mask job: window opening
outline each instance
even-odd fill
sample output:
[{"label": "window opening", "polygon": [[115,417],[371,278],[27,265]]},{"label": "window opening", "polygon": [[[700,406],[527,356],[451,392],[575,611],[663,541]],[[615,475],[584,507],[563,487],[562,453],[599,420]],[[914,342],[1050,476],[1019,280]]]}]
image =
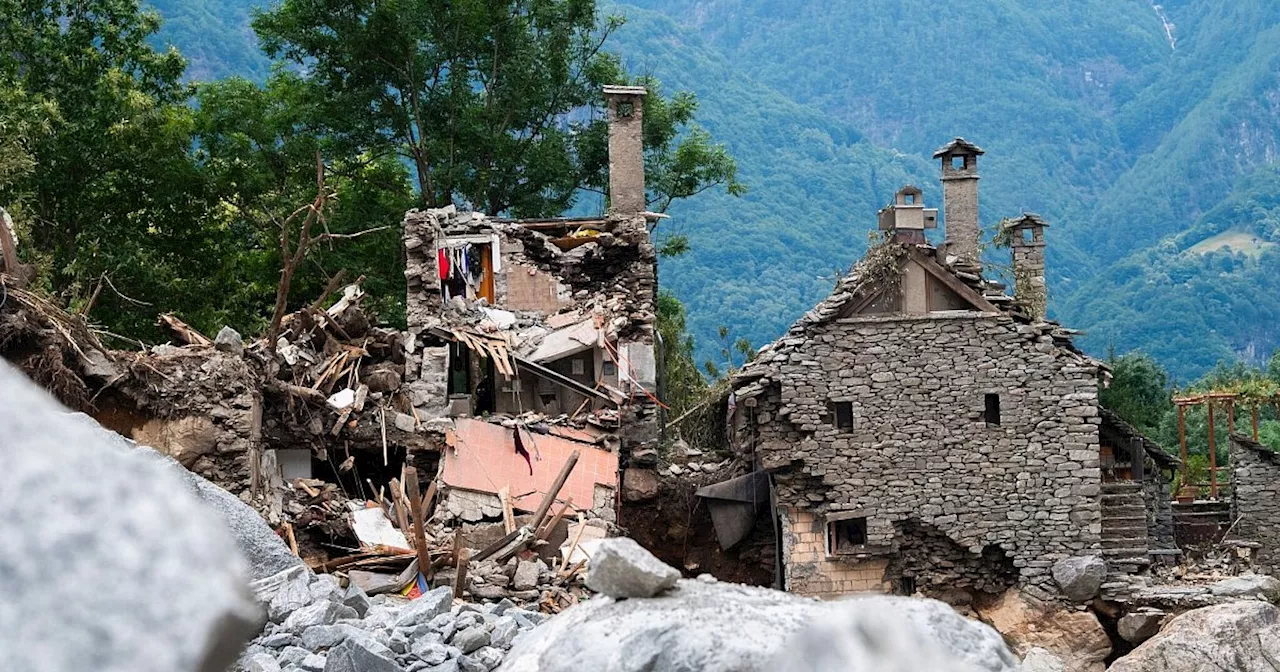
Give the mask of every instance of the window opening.
[{"label": "window opening", "polygon": [[852,430],[854,427],[854,420],[852,402],[835,402],[833,405],[834,422],[837,429],[844,430]]},{"label": "window opening", "polygon": [[989,427],[1001,426],[1001,414],[1000,399],[998,394],[988,393],[984,397],[984,420]]},{"label": "window opening", "polygon": [[963,169],[965,166],[965,158],[962,156],[951,156],[951,165],[952,169],[957,170]]},{"label": "window opening", "polygon": [[862,551],[867,541],[867,518],[861,517],[832,521],[828,522],[827,536],[828,554],[856,553]]},{"label": "window opening", "polygon": [[909,596],[914,595],[916,591],[916,581],[914,577],[904,576],[897,579],[897,594]]}]

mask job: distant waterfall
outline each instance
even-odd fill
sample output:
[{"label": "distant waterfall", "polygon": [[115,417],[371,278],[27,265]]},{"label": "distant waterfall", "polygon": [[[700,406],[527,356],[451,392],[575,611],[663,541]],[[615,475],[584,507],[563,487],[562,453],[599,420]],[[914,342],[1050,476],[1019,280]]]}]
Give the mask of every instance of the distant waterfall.
[{"label": "distant waterfall", "polygon": [[1176,43],[1177,39],[1175,35],[1175,30],[1176,26],[1169,20],[1162,5],[1156,4],[1155,0],[1149,0],[1150,6],[1154,10],[1161,21],[1168,41],[1172,50],[1176,50]]}]

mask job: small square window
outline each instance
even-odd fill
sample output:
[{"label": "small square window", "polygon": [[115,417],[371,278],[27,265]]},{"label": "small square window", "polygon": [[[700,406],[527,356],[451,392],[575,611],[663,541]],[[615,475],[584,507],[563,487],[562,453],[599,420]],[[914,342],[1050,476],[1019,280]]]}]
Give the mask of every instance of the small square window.
[{"label": "small square window", "polygon": [[951,168],[954,170],[959,170],[965,168],[965,158],[962,156],[951,156]]},{"label": "small square window", "polygon": [[998,394],[990,393],[984,394],[984,420],[989,427],[996,427],[1001,425],[1001,415],[1000,398]]},{"label": "small square window", "polygon": [[854,419],[852,402],[834,402],[832,405],[832,411],[834,423],[836,428],[843,431],[849,431],[854,429]]},{"label": "small square window", "polygon": [[619,118],[628,118],[634,116],[634,103],[629,101],[619,101],[616,106],[616,113]]},{"label": "small square window", "polygon": [[578,376],[585,375],[585,361],[581,359],[571,360],[571,375],[576,375]]},{"label": "small square window", "polygon": [[867,518],[862,517],[830,521],[827,525],[827,546],[828,554],[834,555],[855,553],[863,551],[867,541]]},{"label": "small square window", "polygon": [[602,370],[603,375],[608,376],[613,376],[617,375],[617,371],[616,364],[611,361],[607,361],[603,363]]},{"label": "small square window", "polygon": [[916,194],[906,194],[904,199],[906,204],[916,204]]},{"label": "small square window", "polygon": [[914,577],[904,576],[899,578],[898,577],[896,584],[897,594],[909,596],[914,595],[916,591],[916,581]]}]

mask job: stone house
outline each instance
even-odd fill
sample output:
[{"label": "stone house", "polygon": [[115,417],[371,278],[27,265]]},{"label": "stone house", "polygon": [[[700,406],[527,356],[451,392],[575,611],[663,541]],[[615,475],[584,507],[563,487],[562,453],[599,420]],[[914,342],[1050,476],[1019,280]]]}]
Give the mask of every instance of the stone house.
[{"label": "stone house", "polygon": [[1249,562],[1256,570],[1280,577],[1280,455],[1261,443],[1245,435],[1232,432],[1229,442],[1229,456],[1231,468],[1232,507],[1231,518],[1235,522],[1231,537],[1241,556],[1248,556]]},{"label": "stone house", "polygon": [[[747,464],[772,473],[771,497],[776,518],[778,585],[788,590],[823,597],[859,591],[998,594],[1014,586],[1048,598],[1054,590],[1050,569],[1060,558],[1103,554],[1114,571],[1138,571],[1150,561],[1147,557],[1129,558],[1139,540],[1142,554],[1165,538],[1154,514],[1148,530],[1143,484],[1150,460],[1164,464],[1161,450],[1100,409],[1097,391],[1108,375],[1107,369],[1072,346],[1071,332],[1045,319],[1044,220],[1030,213],[1006,222],[998,238],[1012,248],[1016,293],[1007,297],[1002,284],[984,279],[979,252],[977,146],[958,138],[934,154],[942,163],[946,241],[937,247],[927,244],[924,230],[936,227],[936,210],[924,208],[919,188],[905,187],[878,216],[884,236],[822,302],[732,378],[732,444]],[[1104,519],[1109,499],[1118,501],[1114,513],[1128,515],[1137,500],[1139,525]],[[1122,454],[1125,470],[1104,472],[1104,448]]]},{"label": "stone house", "polygon": [[[545,491],[574,443],[584,448],[583,458],[591,465],[575,469],[567,490],[578,488],[575,506],[615,517],[619,455],[651,446],[658,440],[658,383],[655,330],[657,256],[648,229],[660,215],[646,212],[641,128],[643,87],[605,87],[609,113],[610,210],[602,217],[513,220],[447,208],[407,212],[404,221],[408,290],[405,387],[417,421],[448,425],[441,475],[448,506],[466,520],[502,514],[497,491],[508,486],[517,509],[536,507],[538,499],[529,493]],[[503,425],[500,437],[478,423]],[[533,506],[515,494],[523,491]]]}]

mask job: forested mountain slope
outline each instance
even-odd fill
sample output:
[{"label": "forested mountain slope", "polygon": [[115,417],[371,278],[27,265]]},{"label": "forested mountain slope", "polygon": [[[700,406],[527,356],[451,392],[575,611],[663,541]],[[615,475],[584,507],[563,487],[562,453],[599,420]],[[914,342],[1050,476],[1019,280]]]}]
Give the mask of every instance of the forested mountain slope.
[{"label": "forested mountain slope", "polygon": [[[927,0],[638,0],[614,8],[630,19],[611,42],[633,71],[652,73],[670,88],[697,91],[702,102],[699,120],[735,153],[750,193],[740,199],[709,193],[674,206],[672,226],[691,236],[693,252],[663,264],[662,282],[687,302],[702,356],[718,351],[720,324],[757,345],[774,337],[828,289],[831,276],[861,254],[877,208],[905,181],[925,187],[927,203],[939,204],[936,169],[927,158],[932,148],[959,134],[987,148],[982,166],[982,213],[986,226],[1024,210],[1038,211],[1051,221],[1049,257],[1052,314],[1090,334],[1081,341],[1092,353],[1140,348],[1156,355],[1176,377],[1187,381],[1224,357],[1265,358],[1280,342],[1274,319],[1280,298],[1259,288],[1280,273],[1276,254],[1264,244],[1234,255],[1212,251],[1217,236],[1246,247],[1279,239],[1268,219],[1280,187],[1269,167],[1280,149],[1280,4],[1265,0],[1085,0],[1068,3],[1028,3],[1012,0],[940,4]],[[266,72],[246,23],[252,0],[152,0],[170,20],[163,34],[193,60],[192,77]]]}]

